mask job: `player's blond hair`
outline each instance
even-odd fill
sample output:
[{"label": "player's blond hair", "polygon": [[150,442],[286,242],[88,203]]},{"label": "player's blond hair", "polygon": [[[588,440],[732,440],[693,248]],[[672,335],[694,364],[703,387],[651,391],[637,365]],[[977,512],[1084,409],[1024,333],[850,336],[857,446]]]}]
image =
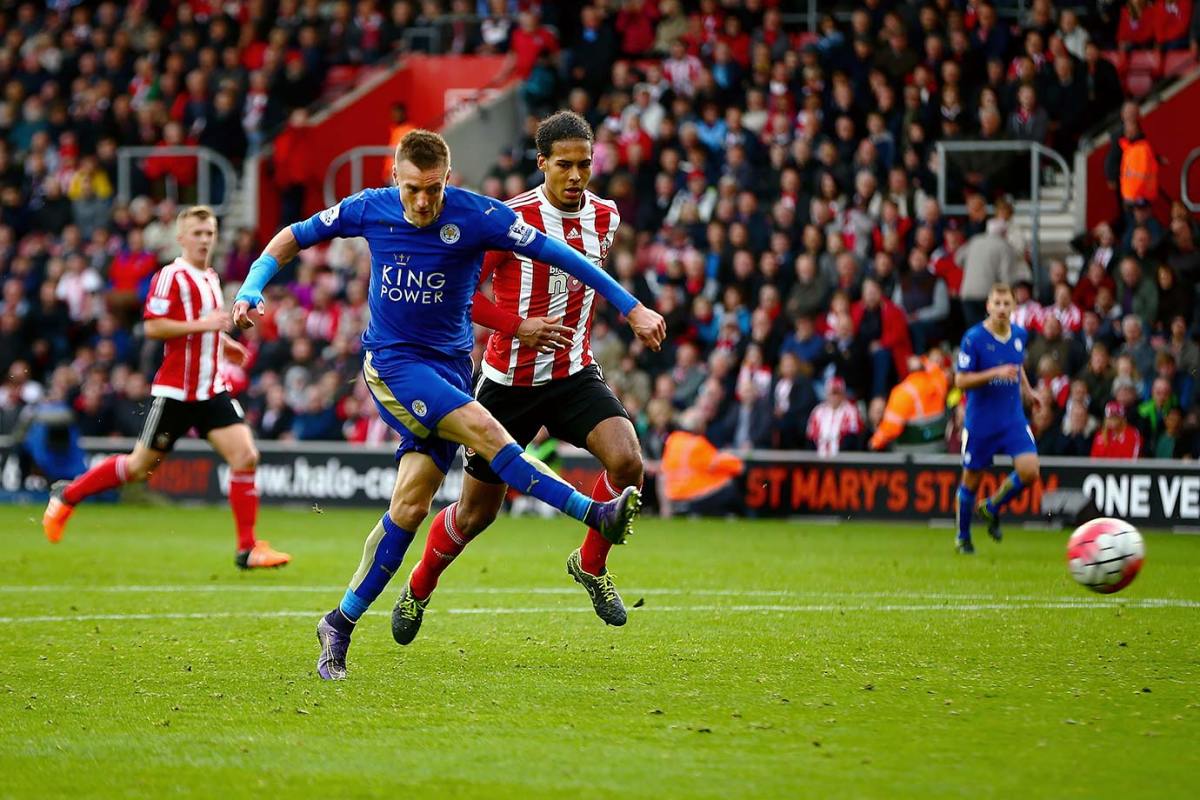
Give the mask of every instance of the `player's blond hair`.
[{"label": "player's blond hair", "polygon": [[395,162],[409,161],[421,171],[450,166],[450,150],[444,138],[438,133],[418,128],[406,134],[397,147],[395,155]]},{"label": "player's blond hair", "polygon": [[989,290],[988,297],[990,297],[997,294],[1013,296],[1012,288],[1008,284],[1001,282],[997,282],[992,285]]},{"label": "player's blond hair", "polygon": [[214,230],[217,226],[217,218],[215,213],[211,207],[204,205],[188,206],[177,215],[176,230],[177,234],[182,233],[185,223],[189,220],[193,219],[202,222],[213,220]]}]

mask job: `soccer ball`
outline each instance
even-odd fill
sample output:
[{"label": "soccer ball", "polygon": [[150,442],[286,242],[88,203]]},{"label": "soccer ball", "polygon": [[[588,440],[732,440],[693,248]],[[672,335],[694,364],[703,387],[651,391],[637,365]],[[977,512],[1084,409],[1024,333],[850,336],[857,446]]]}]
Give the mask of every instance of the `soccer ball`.
[{"label": "soccer ball", "polygon": [[1114,593],[1130,585],[1143,566],[1145,549],[1143,539],[1139,531],[1129,523],[1115,518],[1098,518],[1078,527],[1070,537],[1067,548],[1067,559],[1069,572],[1075,581],[1093,591],[1106,594]]}]

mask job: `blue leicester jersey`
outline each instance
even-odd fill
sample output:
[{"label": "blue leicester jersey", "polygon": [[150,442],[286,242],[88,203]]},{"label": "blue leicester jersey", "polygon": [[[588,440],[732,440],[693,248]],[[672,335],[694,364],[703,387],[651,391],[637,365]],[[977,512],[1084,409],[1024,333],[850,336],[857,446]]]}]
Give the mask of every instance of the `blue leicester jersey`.
[{"label": "blue leicester jersey", "polygon": [[[1019,374],[1013,381],[995,379],[984,385],[966,392],[965,430],[975,435],[997,432],[1014,427],[1022,430],[1027,424],[1021,400],[1021,379]],[[969,328],[962,340],[957,364],[958,372],[981,372],[1010,363],[1022,368],[1028,339],[1027,330],[1015,325],[1010,325],[1010,334],[1006,340],[999,339],[981,323]]]},{"label": "blue leicester jersey", "polygon": [[290,228],[302,249],[335,237],[365,237],[372,261],[369,294],[370,320],[361,340],[367,350],[398,346],[430,349],[450,357],[470,356],[473,344],[470,310],[485,250],[529,250],[540,235],[503,203],[456,187],[446,186],[444,206],[438,218],[428,226],[418,228],[406,220],[397,187],[366,189]]}]

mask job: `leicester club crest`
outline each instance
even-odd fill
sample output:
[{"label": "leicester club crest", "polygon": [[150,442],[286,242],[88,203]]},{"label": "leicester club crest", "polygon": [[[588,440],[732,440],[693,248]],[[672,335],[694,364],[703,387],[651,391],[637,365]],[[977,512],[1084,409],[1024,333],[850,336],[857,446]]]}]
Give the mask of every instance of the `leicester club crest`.
[{"label": "leicester club crest", "polygon": [[446,224],[441,227],[440,232],[440,237],[443,242],[447,244],[453,244],[459,240],[461,235],[460,230],[456,224]]},{"label": "leicester club crest", "polygon": [[423,417],[427,413],[427,409],[426,405],[423,401],[418,399],[412,403],[412,409],[417,416]]}]

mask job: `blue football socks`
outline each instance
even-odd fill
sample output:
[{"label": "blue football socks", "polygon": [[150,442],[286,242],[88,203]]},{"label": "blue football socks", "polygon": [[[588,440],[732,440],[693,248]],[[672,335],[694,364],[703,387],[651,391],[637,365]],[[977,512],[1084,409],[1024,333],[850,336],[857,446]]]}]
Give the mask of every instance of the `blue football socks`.
[{"label": "blue football socks", "polygon": [[956,513],[958,532],[957,536],[959,541],[968,543],[971,539],[970,527],[975,501],[975,492],[970,490],[964,485],[960,485],[957,494],[958,503]]},{"label": "blue football socks", "polygon": [[491,469],[511,487],[550,505],[581,522],[592,523],[589,517],[593,502],[590,498],[576,490],[552,472],[539,468],[538,463],[528,458],[515,442],[504,446],[490,462]]},{"label": "blue football socks", "polygon": [[1025,487],[1015,469],[1003,481],[995,494],[986,501],[989,513],[995,514],[1006,504],[1021,492]]},{"label": "blue football socks", "polygon": [[[366,540],[362,560],[339,606],[340,613],[351,625],[356,622],[383,590],[399,568],[406,552],[414,537],[414,533],[404,530],[386,512]],[[329,620],[336,627],[340,627],[335,620]]]}]

